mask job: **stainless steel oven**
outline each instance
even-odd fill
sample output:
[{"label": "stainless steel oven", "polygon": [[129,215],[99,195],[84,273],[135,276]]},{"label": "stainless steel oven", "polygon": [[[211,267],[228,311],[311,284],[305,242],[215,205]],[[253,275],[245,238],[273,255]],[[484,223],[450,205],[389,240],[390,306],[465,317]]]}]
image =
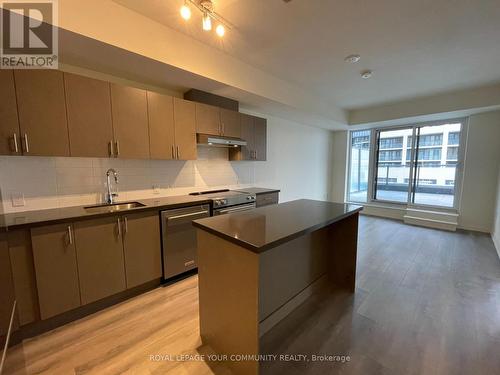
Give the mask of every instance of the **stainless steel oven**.
[{"label": "stainless steel oven", "polygon": [[196,262],[197,258],[197,239],[196,230],[191,221],[210,216],[210,206],[208,205],[199,205],[176,209],[166,210],[161,212],[163,263],[163,276],[165,280],[198,267]]}]

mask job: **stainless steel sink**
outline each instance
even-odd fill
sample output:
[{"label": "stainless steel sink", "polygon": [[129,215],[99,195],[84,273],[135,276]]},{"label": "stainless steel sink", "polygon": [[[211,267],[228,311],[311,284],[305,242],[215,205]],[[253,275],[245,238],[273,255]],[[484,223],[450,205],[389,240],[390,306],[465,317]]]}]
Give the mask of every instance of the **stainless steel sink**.
[{"label": "stainless steel sink", "polygon": [[90,213],[104,213],[122,211],[130,210],[131,209],[145,206],[144,204],[137,202],[126,202],[128,203],[123,203],[107,204],[99,205],[84,207],[85,210]]}]

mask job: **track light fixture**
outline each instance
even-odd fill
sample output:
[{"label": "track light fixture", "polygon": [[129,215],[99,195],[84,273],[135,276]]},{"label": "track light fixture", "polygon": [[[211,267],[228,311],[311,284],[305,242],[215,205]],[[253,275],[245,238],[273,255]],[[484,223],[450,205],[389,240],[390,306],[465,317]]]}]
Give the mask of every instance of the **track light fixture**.
[{"label": "track light fixture", "polygon": [[184,0],[184,4],[182,6],[180,10],[180,14],[183,19],[187,21],[191,18],[191,7],[199,10],[202,14],[202,29],[205,31],[212,31],[212,22],[214,21],[218,24],[215,30],[216,34],[221,38],[225,35],[226,31],[231,29],[232,27],[231,23],[215,12],[213,4],[211,0]]}]

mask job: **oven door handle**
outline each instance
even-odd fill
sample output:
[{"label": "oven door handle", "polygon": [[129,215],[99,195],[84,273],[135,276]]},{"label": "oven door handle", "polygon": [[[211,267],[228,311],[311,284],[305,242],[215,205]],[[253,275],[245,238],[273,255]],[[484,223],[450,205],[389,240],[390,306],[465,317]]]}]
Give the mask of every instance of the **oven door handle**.
[{"label": "oven door handle", "polygon": [[217,210],[217,213],[220,214],[229,213],[233,212],[244,211],[252,208],[256,208],[255,202],[251,204],[248,204],[239,206],[237,207],[225,209]]}]

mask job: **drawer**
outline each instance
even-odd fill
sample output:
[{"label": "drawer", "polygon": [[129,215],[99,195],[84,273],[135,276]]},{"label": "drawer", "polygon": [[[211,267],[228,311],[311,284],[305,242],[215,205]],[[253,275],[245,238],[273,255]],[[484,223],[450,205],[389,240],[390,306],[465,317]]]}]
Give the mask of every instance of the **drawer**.
[{"label": "drawer", "polygon": [[279,192],[271,192],[273,193],[268,193],[258,194],[256,198],[256,207],[260,207],[273,204],[277,204],[279,199]]}]

